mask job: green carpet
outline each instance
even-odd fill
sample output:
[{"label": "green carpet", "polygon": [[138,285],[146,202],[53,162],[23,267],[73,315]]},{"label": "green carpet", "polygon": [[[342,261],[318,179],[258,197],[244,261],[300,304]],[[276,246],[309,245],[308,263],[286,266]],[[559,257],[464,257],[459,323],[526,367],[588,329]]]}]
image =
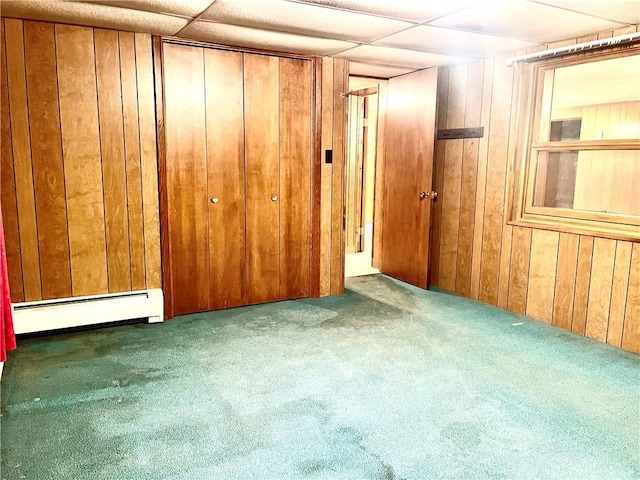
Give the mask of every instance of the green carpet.
[{"label": "green carpet", "polygon": [[640,357],[458,296],[420,290],[379,275],[348,280],[345,296],[284,302],[180,317],[164,324],[124,326],[22,340],[6,366],[2,383],[2,479],[100,479],[332,479],[638,479],[640,475]]}]

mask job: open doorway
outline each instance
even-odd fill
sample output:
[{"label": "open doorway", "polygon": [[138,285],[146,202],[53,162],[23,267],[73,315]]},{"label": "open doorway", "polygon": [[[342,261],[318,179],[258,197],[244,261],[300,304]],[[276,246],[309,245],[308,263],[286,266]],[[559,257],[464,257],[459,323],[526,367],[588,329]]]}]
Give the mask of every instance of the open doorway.
[{"label": "open doorway", "polygon": [[348,139],[348,146],[345,185],[345,277],[351,277],[379,273],[374,257],[377,252],[374,236],[378,236],[380,232],[376,232],[375,220],[377,203],[376,198],[376,165],[378,146],[379,80],[351,76],[349,80]]}]

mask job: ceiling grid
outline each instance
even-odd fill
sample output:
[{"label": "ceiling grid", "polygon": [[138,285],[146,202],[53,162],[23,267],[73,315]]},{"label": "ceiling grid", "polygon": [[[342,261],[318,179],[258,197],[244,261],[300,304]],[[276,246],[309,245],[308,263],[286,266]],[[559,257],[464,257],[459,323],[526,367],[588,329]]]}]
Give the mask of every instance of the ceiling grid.
[{"label": "ceiling grid", "polygon": [[441,1],[390,0],[76,0],[1,0],[0,11],[1,16],[137,31],[209,42],[310,55],[333,56],[351,60],[351,74],[386,78],[437,65],[460,63],[598,32],[636,26],[640,23],[640,2],[636,0],[453,0]]}]

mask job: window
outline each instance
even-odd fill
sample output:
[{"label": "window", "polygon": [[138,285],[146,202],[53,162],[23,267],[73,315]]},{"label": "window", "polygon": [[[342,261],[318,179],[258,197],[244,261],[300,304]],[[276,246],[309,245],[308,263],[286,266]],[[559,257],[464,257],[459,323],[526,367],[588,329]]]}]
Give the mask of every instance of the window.
[{"label": "window", "polygon": [[636,46],[607,53],[593,54],[579,58],[554,60],[524,66],[521,87],[527,96],[520,111],[529,112],[523,124],[522,158],[516,170],[519,179],[512,211],[513,223],[549,229],[640,241],[640,48]]}]

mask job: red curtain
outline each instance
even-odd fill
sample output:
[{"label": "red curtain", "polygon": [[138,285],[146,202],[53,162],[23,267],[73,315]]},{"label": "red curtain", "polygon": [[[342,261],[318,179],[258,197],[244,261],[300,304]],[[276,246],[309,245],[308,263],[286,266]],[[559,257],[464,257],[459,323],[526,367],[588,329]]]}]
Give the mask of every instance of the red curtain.
[{"label": "red curtain", "polygon": [[0,294],[1,298],[0,313],[0,362],[6,361],[6,352],[16,348],[16,343],[13,325],[12,313],[8,279],[8,275],[6,259],[6,251],[4,239],[4,232],[2,218],[1,205],[0,208]]}]

